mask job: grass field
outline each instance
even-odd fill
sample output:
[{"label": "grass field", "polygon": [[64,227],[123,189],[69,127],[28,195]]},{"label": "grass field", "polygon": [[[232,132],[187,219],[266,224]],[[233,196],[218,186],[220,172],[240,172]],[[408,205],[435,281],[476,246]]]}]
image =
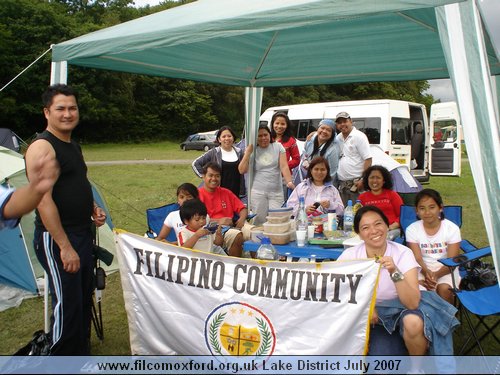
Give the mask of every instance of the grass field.
[{"label": "grass field", "polygon": [[[145,209],[175,201],[175,189],[181,182],[191,182],[198,184],[200,180],[192,172],[190,165],[168,165],[145,164],[141,165],[97,166],[89,166],[89,176],[100,188],[108,203],[115,226],[142,235],[146,229]],[[462,177],[432,177],[428,186],[441,192],[446,204],[462,205],[464,222],[461,235],[479,246],[487,245],[487,240],[469,165],[466,161],[463,165]],[[104,342],[99,342],[93,335],[92,352],[96,355],[130,355],[127,318],[124,306],[119,274],[108,275],[106,288],[103,293]],[[0,313],[0,355],[10,355],[29,341],[33,332],[43,327],[43,297],[24,300],[20,307],[10,309]],[[163,142],[147,145],[88,145],[83,148],[86,160],[90,161],[105,160],[118,160],[193,159],[202,153],[196,151],[182,152],[176,143]]]}]

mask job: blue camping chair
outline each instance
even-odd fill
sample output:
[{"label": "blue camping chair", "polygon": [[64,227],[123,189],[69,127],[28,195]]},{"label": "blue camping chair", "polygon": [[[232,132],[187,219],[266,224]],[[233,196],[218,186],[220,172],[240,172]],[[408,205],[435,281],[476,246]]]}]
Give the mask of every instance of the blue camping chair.
[{"label": "blue camping chair", "polygon": [[[145,234],[150,238],[156,238],[160,232],[163,225],[165,219],[170,212],[180,209],[178,203],[171,203],[160,207],[147,209],[146,212],[148,226],[148,230]],[[176,242],[177,240],[175,230],[171,230],[169,234],[166,239],[169,242]]]},{"label": "blue camping chair", "polygon": [[[498,282],[494,285],[475,290],[460,290],[453,278],[453,291],[458,302],[458,307],[461,314],[464,317],[470,332],[466,336],[467,338],[462,346],[458,355],[466,355],[477,346],[484,357],[485,353],[481,343],[487,336],[492,337],[499,345],[500,341],[495,330],[500,325],[500,290]],[[479,249],[473,250],[452,258],[447,258],[439,261],[444,265],[450,267],[451,272],[456,267],[463,267],[468,263],[476,259],[491,255],[491,247],[487,247]],[[476,316],[476,322],[473,322],[472,316]],[[489,354],[498,354],[497,350]],[[461,318],[461,321],[465,320]],[[474,339],[474,342],[470,342]]]}]

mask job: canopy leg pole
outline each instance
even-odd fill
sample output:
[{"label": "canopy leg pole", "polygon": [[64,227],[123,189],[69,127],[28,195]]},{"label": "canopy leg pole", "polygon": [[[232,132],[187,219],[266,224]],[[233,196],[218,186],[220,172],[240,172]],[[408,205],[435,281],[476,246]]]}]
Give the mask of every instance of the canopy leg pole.
[{"label": "canopy leg pole", "polygon": [[48,333],[50,329],[49,310],[49,287],[48,276],[46,272],[44,272],[44,329],[46,333]]},{"label": "canopy leg pole", "polygon": [[67,61],[62,61],[60,62],[52,62],[51,65],[50,86],[58,83],[65,84],[67,83]]}]

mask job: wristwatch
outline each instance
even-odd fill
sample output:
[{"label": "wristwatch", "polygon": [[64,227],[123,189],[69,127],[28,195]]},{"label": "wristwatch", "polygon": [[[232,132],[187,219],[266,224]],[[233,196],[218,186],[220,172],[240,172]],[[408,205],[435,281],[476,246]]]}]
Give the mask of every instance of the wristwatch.
[{"label": "wristwatch", "polygon": [[403,273],[396,269],[396,271],[390,275],[391,279],[394,283],[404,280],[404,278],[405,278]]}]

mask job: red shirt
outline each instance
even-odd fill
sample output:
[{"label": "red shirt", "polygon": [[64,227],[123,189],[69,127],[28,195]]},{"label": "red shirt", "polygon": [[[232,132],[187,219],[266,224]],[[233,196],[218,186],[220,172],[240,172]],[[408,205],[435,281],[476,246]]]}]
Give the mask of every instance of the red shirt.
[{"label": "red shirt", "polygon": [[228,189],[220,187],[217,187],[213,193],[208,191],[203,187],[199,187],[199,199],[206,205],[208,214],[210,218],[217,219],[229,217],[230,218],[239,213],[242,209],[246,208],[245,206],[238,197]]},{"label": "red shirt", "polygon": [[388,219],[390,224],[397,222],[399,223],[400,211],[403,204],[403,200],[398,193],[392,190],[383,189],[381,194],[375,195],[370,191],[365,192],[360,194],[358,198],[364,206],[369,205],[375,206],[381,209]]},{"label": "red shirt", "polygon": [[286,158],[290,171],[294,168],[298,166],[300,162],[300,156],[298,147],[296,143],[296,139],[294,137],[290,137],[288,141],[283,143],[284,142],[279,141],[285,149],[286,153]]}]

